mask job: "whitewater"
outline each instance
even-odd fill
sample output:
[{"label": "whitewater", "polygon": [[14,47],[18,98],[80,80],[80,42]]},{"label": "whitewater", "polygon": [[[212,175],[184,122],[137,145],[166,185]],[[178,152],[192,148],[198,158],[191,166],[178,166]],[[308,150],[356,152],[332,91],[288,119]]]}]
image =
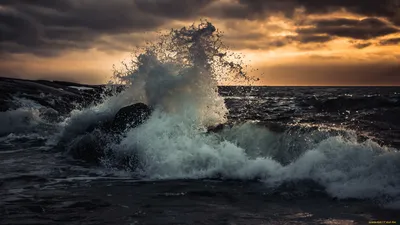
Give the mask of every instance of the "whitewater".
[{"label": "whitewater", "polygon": [[[121,224],[160,224],[163,218],[173,224],[194,224],[210,212],[198,206],[198,213],[178,221],[171,220],[185,210],[190,204],[158,206],[168,197],[201,204],[205,207],[206,197],[214,198],[214,215],[202,222],[208,224],[223,223],[220,215],[244,213],[239,206],[252,203],[243,198],[252,199],[259,209],[273,204],[275,209],[255,215],[254,208],[248,217],[235,217],[234,221],[245,224],[276,223],[302,221],[306,224],[335,222],[342,223],[383,219],[377,216],[394,216],[400,208],[400,154],[398,150],[396,128],[400,127],[395,115],[400,111],[400,97],[396,88],[366,89],[358,88],[292,88],[252,87],[253,78],[247,74],[241,60],[223,46],[219,31],[207,21],[161,35],[158,41],[137,50],[135,57],[120,69],[115,70],[112,84],[100,87],[80,86],[76,84],[36,83],[19,80],[2,80],[4,86],[40,86],[41,93],[14,92],[2,101],[8,105],[0,114],[0,138],[2,213],[4,224],[14,224],[18,219],[15,213],[22,212],[26,221],[34,221],[33,215],[42,215],[42,224],[79,222],[94,217],[94,221]],[[120,109],[136,103],[144,103],[152,109],[150,117],[137,127],[129,128],[118,134],[90,128],[102,121],[111,120]],[[101,151],[96,164],[70,154],[77,148]],[[111,213],[111,220],[95,215],[124,204],[131,213]],[[249,87],[218,87],[219,82],[232,79],[241,81]],[[316,201],[333,207],[320,206],[333,213],[332,217],[317,211]],[[302,202],[314,217],[297,210],[296,201]],[[147,208],[137,206],[144,202],[157,205],[156,210],[150,206],[147,216],[143,213]],[[54,201],[46,198],[52,189],[61,200]],[[93,196],[91,188],[100,202],[84,199],[84,195]],[[225,194],[238,200],[226,204]],[[61,219],[58,215],[73,215],[76,219]],[[214,132],[208,130],[222,124],[222,128]],[[29,197],[33,191],[40,192],[39,197]],[[341,216],[350,207],[349,218]],[[71,197],[72,192],[81,193],[81,197]],[[270,196],[264,206],[260,199]],[[22,202],[26,211],[20,209],[18,202]],[[368,217],[359,211],[369,211]],[[123,203],[125,198],[136,199]],[[93,208],[79,216],[88,207]],[[374,215],[378,208],[382,214]],[[240,208],[227,210],[234,205]],[[174,215],[163,213],[172,210]],[[285,217],[272,216],[279,213]],[[96,93],[96,100],[90,98]]]}]

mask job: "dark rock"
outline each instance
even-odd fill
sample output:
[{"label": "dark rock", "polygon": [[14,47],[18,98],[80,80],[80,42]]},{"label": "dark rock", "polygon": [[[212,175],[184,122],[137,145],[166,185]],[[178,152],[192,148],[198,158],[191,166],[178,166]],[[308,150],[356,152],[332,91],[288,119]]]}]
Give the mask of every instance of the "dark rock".
[{"label": "dark rock", "polygon": [[[65,82],[49,81],[42,81],[26,80],[11,78],[4,78],[0,77],[0,111],[14,110],[19,107],[18,103],[15,99],[21,98],[33,101],[47,108],[51,108],[63,115],[67,115],[72,110],[76,108],[77,106],[86,107],[91,104],[102,100],[103,95],[110,95],[111,91],[105,85],[85,85]],[[69,85],[76,87],[80,87],[91,88],[83,90],[69,87]],[[122,90],[119,86],[115,86],[116,93]]]},{"label": "dark rock", "polygon": [[68,149],[69,154],[71,154],[73,158],[83,160],[90,163],[99,163],[101,158],[105,155],[105,151],[104,147],[107,144],[103,134],[98,130],[77,137],[69,144]]},{"label": "dark rock", "polygon": [[[93,124],[86,129],[86,133],[74,138],[68,145],[69,152],[74,158],[83,160],[92,163],[99,163],[101,159],[107,154],[107,144],[110,142],[118,142],[120,138],[119,135],[114,135],[122,132],[127,129],[135,127],[143,123],[147,119],[148,119],[151,113],[151,109],[146,105],[142,103],[139,103],[124,107],[119,110],[111,121],[98,121],[97,123]],[[114,161],[119,161],[122,167],[131,168],[135,168],[137,163],[137,159],[135,155],[114,158]],[[112,158],[114,156],[108,156]]]},{"label": "dark rock", "polygon": [[219,124],[217,125],[212,127],[208,127],[207,129],[207,133],[217,133],[223,130],[227,125],[225,124]]},{"label": "dark rock", "polygon": [[278,133],[283,133],[289,129],[289,127],[284,123],[268,121],[264,121],[266,122],[261,122],[255,123],[259,126],[260,126],[264,127],[273,132]]},{"label": "dark rock", "polygon": [[142,103],[136,103],[136,104],[124,107],[119,110],[115,116],[113,121],[111,125],[111,130],[118,133],[122,132],[127,129],[129,128],[133,128],[141,124],[146,120],[148,119],[151,113],[151,109],[146,104]]},{"label": "dark rock", "polygon": [[111,120],[107,120],[103,121],[98,121],[92,124],[90,124],[86,130],[86,133],[89,133],[94,131],[95,130],[99,130],[106,133],[112,132],[111,128],[112,126],[113,121]]},{"label": "dark rock", "polygon": [[51,122],[55,122],[59,121],[59,112],[52,108],[43,108],[39,109],[41,116],[41,117],[47,121]]},{"label": "dark rock", "polygon": [[92,132],[82,135],[74,139],[70,144],[68,148],[68,151],[71,156],[76,159],[82,160],[88,163],[96,164],[100,164],[101,160],[105,158],[112,161],[115,168],[127,170],[136,170],[139,164],[139,158],[135,152],[123,153],[117,154],[107,147],[108,143],[118,142],[121,138],[117,135],[109,134],[105,134],[97,129]]},{"label": "dark rock", "polygon": [[135,127],[143,123],[151,114],[151,110],[148,106],[143,103],[138,103],[121,108],[111,120],[98,121],[88,126],[85,133],[90,133],[95,130],[99,130],[105,133],[121,133],[126,129]]}]

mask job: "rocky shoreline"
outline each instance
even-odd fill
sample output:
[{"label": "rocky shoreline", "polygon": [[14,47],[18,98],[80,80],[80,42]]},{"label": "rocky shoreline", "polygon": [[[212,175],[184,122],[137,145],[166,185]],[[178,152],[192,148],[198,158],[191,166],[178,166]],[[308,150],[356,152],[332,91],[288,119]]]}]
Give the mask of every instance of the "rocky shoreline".
[{"label": "rocky shoreline", "polygon": [[[52,108],[58,112],[64,114],[68,113],[77,106],[85,107],[101,100],[103,95],[110,95],[111,92],[106,85],[87,85],[69,82],[59,81],[35,80],[28,80],[0,77],[0,112],[2,112],[18,108],[18,107],[13,100],[16,98],[31,100],[45,107]],[[121,91],[122,87],[115,86],[115,91]]]}]

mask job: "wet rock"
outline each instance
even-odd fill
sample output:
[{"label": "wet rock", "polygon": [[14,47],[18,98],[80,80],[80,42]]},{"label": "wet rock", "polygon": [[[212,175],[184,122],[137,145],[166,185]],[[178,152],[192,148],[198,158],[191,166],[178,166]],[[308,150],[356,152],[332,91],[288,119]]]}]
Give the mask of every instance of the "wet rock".
[{"label": "wet rock", "polygon": [[76,159],[80,159],[90,163],[99,163],[104,154],[106,144],[106,140],[98,129],[94,131],[77,137],[70,143],[68,147],[68,151],[72,156],[72,157]]},{"label": "wet rock", "polygon": [[[74,158],[83,160],[92,163],[100,163],[101,159],[107,154],[107,147],[108,143],[112,142],[114,143],[119,141],[121,135],[118,135],[127,129],[136,127],[141,124],[150,117],[151,111],[150,107],[143,103],[138,103],[124,107],[119,110],[111,121],[99,121],[86,129],[86,133],[73,139],[68,146],[69,152]],[[137,163],[134,155],[113,159],[121,163],[121,167],[135,168]]]},{"label": "wet rock", "polygon": [[100,164],[103,159],[111,160],[115,164],[117,169],[134,170],[137,168],[138,163],[138,159],[134,151],[128,154],[120,153],[122,154],[115,154],[112,150],[107,147],[109,143],[115,143],[121,140],[119,135],[114,135],[111,133],[103,133],[97,129],[92,132],[79,136],[72,141],[68,147],[68,151],[71,156],[76,159],[82,160],[88,163],[96,164]]},{"label": "wet rock", "polygon": [[51,122],[55,122],[59,121],[59,112],[52,108],[46,108],[44,107],[39,109],[41,117],[47,121]]},{"label": "wet rock", "polygon": [[111,120],[110,119],[102,121],[98,121],[88,126],[86,133],[93,132],[95,130],[99,130],[104,133],[120,133],[129,128],[133,128],[143,123],[147,119],[148,119],[151,113],[151,109],[146,104],[142,103],[138,103],[121,108]]},{"label": "wet rock", "polygon": [[151,109],[146,104],[142,103],[135,103],[137,104],[130,105],[122,108],[117,112],[111,125],[111,130],[119,133],[127,129],[136,127],[137,126],[141,124],[146,120],[148,119],[151,113]]},{"label": "wet rock", "polygon": [[104,121],[98,121],[88,126],[87,130],[86,128],[86,133],[90,133],[94,131],[95,130],[99,130],[105,133],[111,133],[112,131],[111,129],[113,120],[106,120]]},{"label": "wet rock", "polygon": [[225,124],[218,124],[218,125],[210,127],[207,128],[207,133],[216,133],[220,132],[226,127],[228,126]]}]

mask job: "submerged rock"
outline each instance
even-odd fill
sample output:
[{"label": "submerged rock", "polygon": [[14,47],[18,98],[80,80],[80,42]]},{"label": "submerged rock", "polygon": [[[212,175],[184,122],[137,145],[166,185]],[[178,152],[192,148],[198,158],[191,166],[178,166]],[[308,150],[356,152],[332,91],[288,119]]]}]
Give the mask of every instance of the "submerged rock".
[{"label": "submerged rock", "polygon": [[[148,119],[151,113],[150,107],[143,103],[137,103],[122,108],[119,110],[111,121],[101,121],[88,127],[85,134],[75,137],[68,145],[69,152],[74,158],[93,163],[99,163],[101,159],[106,155],[108,142],[119,142],[119,134],[128,129],[137,127]],[[128,164],[120,166],[134,167],[136,165],[128,165],[135,161],[130,159],[117,159],[123,164]]]},{"label": "submerged rock", "polygon": [[105,147],[107,144],[103,136],[98,129],[94,131],[77,137],[69,143],[67,147],[69,154],[71,154],[73,158],[83,160],[90,163],[99,163],[101,159],[104,155]]},{"label": "submerged rock", "polygon": [[141,124],[146,120],[148,119],[151,113],[151,109],[146,104],[142,103],[135,103],[137,104],[130,105],[122,108],[117,112],[111,125],[111,130],[118,133],[122,132],[127,129],[136,127],[137,126]]},{"label": "submerged rock", "polygon": [[226,124],[218,124],[218,125],[210,127],[207,128],[207,133],[216,133],[221,132],[224,128],[230,126]]}]

